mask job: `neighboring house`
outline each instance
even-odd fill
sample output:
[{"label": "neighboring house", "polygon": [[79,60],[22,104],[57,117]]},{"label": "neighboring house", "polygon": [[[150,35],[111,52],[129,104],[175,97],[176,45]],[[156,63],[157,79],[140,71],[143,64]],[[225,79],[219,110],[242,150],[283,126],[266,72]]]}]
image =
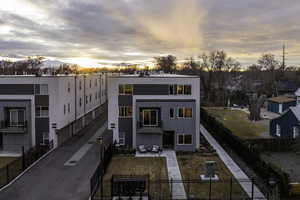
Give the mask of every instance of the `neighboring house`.
[{"label": "neighboring house", "polygon": [[295,106],[296,106],[296,99],[283,96],[279,96],[277,97],[273,97],[268,99],[268,105],[267,109],[268,111],[280,114],[284,112],[289,108]]},{"label": "neighboring house", "polygon": [[5,151],[20,151],[23,145],[25,150],[38,145],[46,145],[52,141],[55,148],[74,135],[102,112],[101,106],[107,101],[106,74],[94,74],[92,75],[67,75],[45,76],[0,76],[0,150]]},{"label": "neighboring house", "polygon": [[298,82],[289,80],[280,80],[282,81],[277,81],[276,83],[276,87],[278,95],[294,94],[295,92],[299,87],[299,86]]},{"label": "neighboring house", "polygon": [[165,148],[170,148],[181,151],[194,151],[199,147],[200,137],[199,139],[200,107],[200,78],[196,76],[190,76],[170,74],[154,74],[145,76],[133,75],[122,75],[108,78],[108,128],[113,130],[113,139],[121,145],[131,148],[135,148],[141,145],[148,147],[155,145]]},{"label": "neighboring house", "polygon": [[285,112],[280,116],[270,121],[270,135],[275,137],[287,139],[295,139],[299,137],[300,113],[300,106],[295,106],[297,107],[291,107]]}]

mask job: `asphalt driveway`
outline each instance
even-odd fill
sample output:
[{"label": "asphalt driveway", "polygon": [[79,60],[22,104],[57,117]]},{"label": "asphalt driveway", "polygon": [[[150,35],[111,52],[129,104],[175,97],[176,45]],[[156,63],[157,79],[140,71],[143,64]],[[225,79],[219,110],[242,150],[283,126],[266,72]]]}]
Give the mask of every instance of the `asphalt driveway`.
[{"label": "asphalt driveway", "polygon": [[105,116],[96,119],[88,126],[82,130],[82,136],[78,137],[74,137],[62,146],[56,149],[32,168],[19,179],[7,188],[0,192],[0,200],[77,200],[87,200],[89,196],[90,190],[89,180],[96,168],[99,158],[99,147],[97,144],[93,144],[77,163],[73,166],[68,166],[64,164],[83,147],[87,144],[92,137],[99,129],[105,125],[107,118],[106,113]]}]

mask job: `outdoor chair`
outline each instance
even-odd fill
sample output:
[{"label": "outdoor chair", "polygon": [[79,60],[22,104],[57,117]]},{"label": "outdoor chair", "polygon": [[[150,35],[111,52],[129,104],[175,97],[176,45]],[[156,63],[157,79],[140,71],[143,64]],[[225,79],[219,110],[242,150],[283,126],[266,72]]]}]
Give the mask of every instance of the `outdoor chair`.
[{"label": "outdoor chair", "polygon": [[157,145],[153,145],[151,151],[151,152],[155,153],[159,153],[160,151],[160,147]]},{"label": "outdoor chair", "polygon": [[147,151],[144,145],[139,145],[138,147],[138,151],[141,153],[146,153]]}]

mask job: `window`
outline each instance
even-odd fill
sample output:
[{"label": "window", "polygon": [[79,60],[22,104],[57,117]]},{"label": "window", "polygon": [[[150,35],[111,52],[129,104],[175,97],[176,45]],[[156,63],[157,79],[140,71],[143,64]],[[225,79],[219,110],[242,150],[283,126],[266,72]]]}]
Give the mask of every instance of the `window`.
[{"label": "window", "polygon": [[92,100],[92,95],[90,94],[89,99],[90,103]]},{"label": "window", "polygon": [[172,95],[177,95],[175,94],[184,95],[191,95],[191,85],[169,85],[169,94]]},{"label": "window", "polygon": [[88,102],[88,97],[87,94],[85,100],[86,98],[86,105]]},{"label": "window", "polygon": [[90,84],[89,85],[91,89],[92,84],[92,80],[90,80]]},{"label": "window", "polygon": [[177,144],[180,145],[191,145],[192,143],[192,135],[190,134],[178,134],[178,139]]},{"label": "window", "polygon": [[82,88],[82,83],[80,79],[79,84],[79,90],[83,89]]},{"label": "window", "polygon": [[133,91],[133,86],[128,84],[124,85],[119,85],[119,95],[132,95]]},{"label": "window", "polygon": [[184,111],[184,117],[187,118],[192,118],[192,108],[185,108]]},{"label": "window", "polygon": [[119,132],[119,144],[120,146],[124,146],[125,144],[125,132]]},{"label": "window", "polygon": [[48,85],[46,84],[41,84],[40,87],[40,95],[48,95]]},{"label": "window", "polygon": [[184,108],[178,108],[177,117],[179,118],[183,118],[184,116]]},{"label": "window", "polygon": [[80,96],[79,103],[80,108],[82,105],[82,98]]},{"label": "window", "polygon": [[119,106],[119,117],[120,117],[126,118],[127,116],[127,118],[132,116],[132,107],[130,106]]},{"label": "window", "polygon": [[191,95],[191,85],[184,85],[184,94],[187,95]]},{"label": "window", "polygon": [[294,126],[293,129],[293,138],[295,139],[299,137],[299,127],[298,126]]},{"label": "window", "polygon": [[176,85],[169,85],[169,93],[170,95],[174,95],[175,94],[174,89]]},{"label": "window", "polygon": [[49,143],[49,132],[43,132],[42,142],[41,145],[48,145]]},{"label": "window", "polygon": [[67,88],[68,86],[67,91],[70,92],[70,82],[68,82],[68,84]]},{"label": "window", "polygon": [[276,124],[276,136],[280,137],[281,135],[281,129],[280,125]]},{"label": "window", "polygon": [[48,117],[49,115],[49,110],[48,106],[37,106],[36,109],[36,117]]},{"label": "window", "polygon": [[9,125],[13,127],[21,127],[25,125],[25,110],[23,109],[10,109],[9,112],[10,122],[9,120]]},{"label": "window", "polygon": [[68,113],[70,113],[70,103],[68,103]]},{"label": "window", "polygon": [[170,118],[170,119],[174,119],[175,117],[174,113],[175,115],[174,110],[174,108],[170,108],[169,112]]},{"label": "window", "polygon": [[66,113],[66,105],[64,103],[64,109],[63,110],[65,115]]}]

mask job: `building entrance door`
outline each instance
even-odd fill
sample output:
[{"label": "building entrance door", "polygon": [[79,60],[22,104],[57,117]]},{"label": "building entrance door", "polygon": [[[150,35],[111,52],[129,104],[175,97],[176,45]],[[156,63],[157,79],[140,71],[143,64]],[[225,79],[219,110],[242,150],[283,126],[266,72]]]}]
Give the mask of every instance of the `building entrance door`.
[{"label": "building entrance door", "polygon": [[163,148],[169,148],[173,149],[174,147],[174,131],[165,131],[163,134]]}]

